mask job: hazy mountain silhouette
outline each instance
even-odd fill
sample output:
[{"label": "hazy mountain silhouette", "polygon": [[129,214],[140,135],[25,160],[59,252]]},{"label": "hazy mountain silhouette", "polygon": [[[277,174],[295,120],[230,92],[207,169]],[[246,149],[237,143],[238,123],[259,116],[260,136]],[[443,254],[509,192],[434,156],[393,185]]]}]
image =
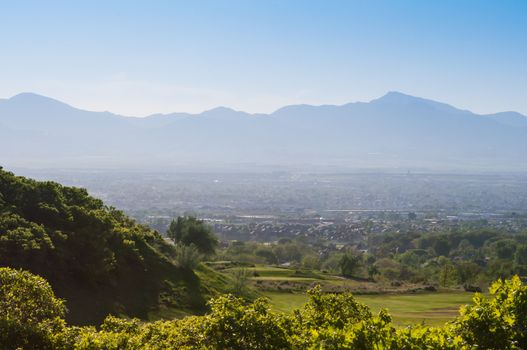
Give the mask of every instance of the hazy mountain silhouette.
[{"label": "hazy mountain silhouette", "polygon": [[488,170],[527,170],[527,117],[515,112],[506,112],[488,115],[478,115],[443,103],[394,92],[390,92],[384,96],[367,103],[361,102],[335,106],[292,105],[284,107],[270,114],[251,114],[220,107],[198,114],[178,113],[158,114],[143,118],[124,117],[107,112],[92,112],[80,110],[56,100],[30,93],[24,93],[0,101],[0,164],[16,166],[75,167],[100,167],[175,168],[183,166],[209,167],[225,165],[314,167],[364,168],[420,167],[433,169]]},{"label": "hazy mountain silhouette", "polygon": [[500,112],[502,113],[490,114],[492,115],[487,115],[487,117],[503,124],[509,125],[510,126],[527,128],[527,118],[523,115],[519,113],[515,112]]}]

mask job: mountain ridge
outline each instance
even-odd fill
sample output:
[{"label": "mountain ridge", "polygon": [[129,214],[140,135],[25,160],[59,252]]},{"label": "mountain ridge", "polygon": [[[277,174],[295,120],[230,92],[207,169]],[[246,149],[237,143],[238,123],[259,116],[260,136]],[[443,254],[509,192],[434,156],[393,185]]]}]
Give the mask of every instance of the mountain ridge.
[{"label": "mountain ridge", "polygon": [[242,113],[248,116],[268,116],[273,115],[285,108],[296,107],[328,108],[335,107],[345,107],[360,104],[383,103],[395,104],[422,103],[430,105],[439,106],[458,111],[467,112],[475,115],[484,116],[498,116],[504,114],[513,114],[519,117],[524,117],[527,121],[527,116],[515,111],[505,111],[493,113],[484,113],[486,114],[475,113],[469,110],[458,108],[450,104],[426,98],[411,95],[397,91],[389,91],[382,96],[373,99],[367,102],[360,101],[341,104],[326,104],[316,105],[307,103],[287,105],[281,107],[270,113],[252,113],[234,109],[226,106],[219,106],[202,111],[198,113],[181,112],[159,113],[150,114],[142,117],[122,115],[108,111],[94,111],[78,108],[72,105],[57,99],[43,95],[31,92],[24,92],[14,95],[9,98],[0,98],[0,103],[12,101],[21,101],[25,103],[37,101],[41,103],[46,102],[71,108],[79,111],[83,111],[93,113],[105,113],[124,118],[137,118],[141,119],[154,117],[187,116],[196,116],[205,115],[218,112]]},{"label": "mountain ridge", "polygon": [[0,125],[6,135],[0,140],[0,145],[4,151],[0,158],[1,164],[17,166],[55,166],[62,161],[73,167],[130,167],[177,168],[183,165],[227,166],[231,165],[310,168],[427,167],[431,169],[527,169],[527,160],[523,150],[527,150],[527,117],[515,112],[505,112],[483,115],[460,109],[444,103],[392,91],[377,99],[340,105],[310,105],[304,104],[284,106],[269,114],[238,111],[227,107],[218,107],[197,114],[185,113],[155,114],[142,118],[122,116],[108,112],[93,112],[81,110],[53,99],[30,93],[20,94],[6,100],[0,100]]}]

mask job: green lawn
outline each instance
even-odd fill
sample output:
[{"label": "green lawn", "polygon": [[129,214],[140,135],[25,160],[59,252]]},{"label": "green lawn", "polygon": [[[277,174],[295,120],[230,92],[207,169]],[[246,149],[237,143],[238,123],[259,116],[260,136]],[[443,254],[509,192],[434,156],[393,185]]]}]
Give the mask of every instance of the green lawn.
[{"label": "green lawn", "polygon": [[[314,272],[310,270],[300,270],[285,268],[269,266],[257,266],[255,267],[243,268],[254,274],[254,279],[271,280],[298,280],[296,279],[305,280],[321,280],[329,278],[332,278],[332,276],[322,276],[321,274]],[[226,272],[233,271],[241,268],[237,267],[224,270]]]},{"label": "green lawn", "polygon": [[[429,325],[439,325],[451,320],[458,315],[459,306],[472,302],[473,293],[454,291],[440,291],[442,292],[424,293],[392,294],[357,294],[356,298],[370,307],[376,313],[382,308],[388,309],[396,325],[401,325],[424,322]],[[298,271],[293,269],[265,266],[258,266],[246,269],[255,273],[253,280],[267,281],[266,280],[284,281],[309,282],[320,280],[330,284],[353,286],[357,288],[364,285],[365,289],[371,288],[370,283],[339,279],[338,277],[326,275],[309,271]],[[270,298],[273,310],[283,312],[291,312],[294,308],[299,308],[306,302],[307,298],[305,294],[286,293],[277,291],[278,292],[263,292],[264,295]]]},{"label": "green lawn", "polygon": [[277,311],[287,313],[304,305],[307,300],[307,295],[303,294],[286,293],[274,292],[263,292],[262,294],[270,299],[271,306],[274,311]]},{"label": "green lawn", "polygon": [[[375,312],[379,311],[382,307],[388,309],[393,318],[394,322],[398,325],[414,324],[424,322],[428,325],[439,325],[451,320],[458,315],[458,311],[460,306],[471,302],[473,293],[461,292],[436,292],[434,293],[399,294],[356,295],[356,298],[370,307]],[[307,298],[305,294],[282,293],[276,292],[267,292],[263,294],[271,300],[272,308],[277,311],[286,312],[290,312],[294,309],[300,307],[306,302]]]}]

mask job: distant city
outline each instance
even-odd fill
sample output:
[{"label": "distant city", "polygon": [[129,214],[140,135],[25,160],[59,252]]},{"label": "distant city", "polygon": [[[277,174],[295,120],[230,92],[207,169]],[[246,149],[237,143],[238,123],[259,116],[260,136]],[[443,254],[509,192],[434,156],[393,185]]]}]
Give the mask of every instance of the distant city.
[{"label": "distant city", "polygon": [[91,171],[52,171],[26,171],[20,173],[39,179],[54,180],[64,184],[87,188],[91,194],[122,210],[139,221],[164,234],[173,218],[182,215],[194,215],[206,221],[223,240],[271,242],[284,238],[301,238],[313,242],[321,240],[337,243],[364,243],[366,235],[372,233],[438,232],[471,228],[492,229],[510,233],[519,233],[527,228],[527,174],[479,174],[373,173],[333,174],[267,173],[230,173],[201,174],[191,173],[158,173]]}]

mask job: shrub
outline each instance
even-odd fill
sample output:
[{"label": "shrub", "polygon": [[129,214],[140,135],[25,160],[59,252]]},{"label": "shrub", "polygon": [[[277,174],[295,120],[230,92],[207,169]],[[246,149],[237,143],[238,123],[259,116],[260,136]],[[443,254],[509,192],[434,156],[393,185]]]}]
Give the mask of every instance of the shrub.
[{"label": "shrub", "polygon": [[232,289],[232,293],[237,296],[245,296],[248,294],[248,290],[247,285],[248,285],[251,274],[246,268],[235,269],[232,273],[233,281]]},{"label": "shrub", "polygon": [[[98,331],[95,327],[68,327],[62,318],[65,311],[63,302],[55,297],[48,283],[43,279],[27,272],[0,267],[0,345],[2,349],[75,349],[80,350],[197,349],[300,349],[417,350],[422,349],[453,350],[486,349],[490,350],[527,349],[527,287],[523,285],[517,276],[509,280],[495,282],[490,289],[490,298],[476,293],[473,305],[463,307],[460,316],[453,322],[441,327],[428,327],[421,325],[399,328],[392,325],[390,315],[383,309],[376,316],[350,294],[324,294],[318,286],[309,291],[309,300],[302,308],[289,315],[271,312],[267,301],[261,298],[251,303],[231,295],[224,295],[209,301],[210,312],[203,316],[191,316],[178,320],[143,323],[136,319],[127,320],[111,316],[107,317]],[[247,270],[239,270],[241,275],[246,274]]]},{"label": "shrub", "polygon": [[60,331],[63,325],[63,318],[66,311],[62,300],[56,298],[50,286],[46,280],[29,272],[7,268],[0,268],[0,344],[6,349],[15,349],[19,347],[37,349],[52,349],[52,334]]},{"label": "shrub", "polygon": [[456,321],[455,332],[461,336],[467,343],[476,345],[483,349],[505,349],[518,348],[523,349],[527,348],[527,287],[522,284],[518,276],[505,281],[499,280],[493,283],[489,290],[491,298],[486,297],[478,293],[475,295],[473,305],[466,306],[461,309],[461,315]]},{"label": "shrub", "polygon": [[188,269],[195,269],[200,262],[202,258],[201,254],[195,245],[191,244],[189,245],[177,244],[175,247],[175,256],[176,264],[181,267]]}]

